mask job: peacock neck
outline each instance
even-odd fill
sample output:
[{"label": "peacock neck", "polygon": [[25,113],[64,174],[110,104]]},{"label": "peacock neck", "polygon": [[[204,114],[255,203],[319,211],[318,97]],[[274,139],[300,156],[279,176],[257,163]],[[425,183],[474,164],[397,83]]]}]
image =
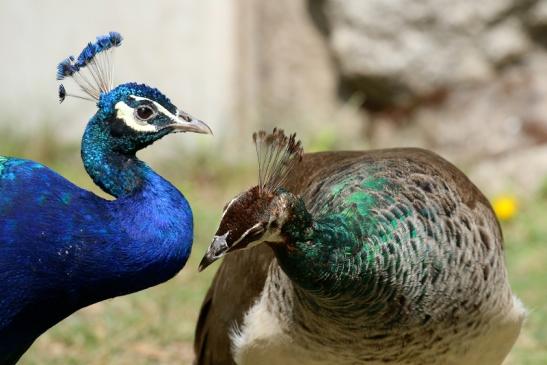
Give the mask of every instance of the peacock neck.
[{"label": "peacock neck", "polygon": [[116,198],[129,195],[142,186],[146,175],[151,171],[146,165],[136,157],[135,152],[124,152],[118,147],[119,143],[114,136],[111,135],[106,127],[107,121],[102,119],[100,114],[96,114],[88,124],[82,139],[81,154],[85,169],[93,180],[102,190]]},{"label": "peacock neck", "polygon": [[190,253],[193,237],[193,220],[191,208],[182,193],[170,183],[137,158],[134,152],[124,153],[119,150],[132,150],[127,148],[119,149],[120,142],[108,133],[105,124],[98,113],[89,123],[82,140],[82,157],[86,170],[96,184],[109,194],[117,198],[113,201],[101,201],[100,208],[104,215],[104,226],[100,232],[94,232],[97,241],[106,243],[98,250],[96,245],[85,245],[87,265],[75,265],[73,288],[78,284],[78,306],[84,306],[106,298],[127,294],[158,284],[174,276],[184,265]]}]

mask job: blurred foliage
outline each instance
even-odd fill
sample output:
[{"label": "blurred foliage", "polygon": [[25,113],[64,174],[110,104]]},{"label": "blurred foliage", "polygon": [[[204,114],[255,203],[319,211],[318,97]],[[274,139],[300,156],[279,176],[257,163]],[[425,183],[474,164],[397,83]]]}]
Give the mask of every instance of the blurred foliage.
[{"label": "blurred foliage", "polygon": [[543,199],[547,199],[547,179],[543,182],[542,187],[539,192],[540,197]]},{"label": "blurred foliage", "polygon": [[[195,243],[192,254],[186,266],[178,276],[166,283],[141,292],[96,304],[74,314],[42,336],[22,359],[21,365],[112,364],[125,365],[166,364],[190,364],[193,357],[192,344],[194,327],[202,299],[218,265],[217,263],[203,273],[196,272],[198,263],[216,229],[224,203],[236,194],[254,184],[256,180],[256,168],[252,162],[229,162],[219,157],[225,152],[221,149],[198,145],[191,153],[182,148],[153,163],[155,169],[179,187],[191,203],[195,218]],[[510,278],[515,292],[529,310],[529,316],[522,333],[506,364],[511,365],[542,365],[547,363],[547,248],[545,242],[547,235],[547,180],[544,189],[533,199],[519,202],[519,209],[511,220],[502,222]],[[0,147],[0,154],[23,157],[37,160],[48,165],[80,186],[99,192],[85,173],[79,158],[79,146],[60,142],[53,133],[54,128],[44,128],[43,134],[36,133],[32,141],[8,130],[1,131],[3,143]],[[316,151],[342,147],[333,130],[317,131],[309,141],[310,150]]]},{"label": "blurred foliage", "polygon": [[0,136],[2,136],[2,141],[0,145],[0,154],[7,156],[15,156],[25,158],[33,159],[51,166],[55,166],[62,162],[73,162],[80,158],[79,149],[79,143],[70,143],[60,140],[57,134],[58,128],[50,123],[44,123],[38,124],[39,130],[32,133],[33,137],[28,137],[28,131],[22,131],[17,129],[10,123],[0,123]]},{"label": "blurred foliage", "polygon": [[337,138],[337,134],[333,130],[329,128],[330,129],[324,129],[320,131],[312,138],[310,142],[306,147],[306,151],[313,152],[324,151],[328,150],[341,149],[337,148],[340,144]]}]

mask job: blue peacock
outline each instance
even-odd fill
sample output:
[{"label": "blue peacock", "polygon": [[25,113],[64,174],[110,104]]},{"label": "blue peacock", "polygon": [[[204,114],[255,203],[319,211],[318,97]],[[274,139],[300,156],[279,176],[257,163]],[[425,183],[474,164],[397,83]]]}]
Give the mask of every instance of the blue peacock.
[{"label": "blue peacock", "polygon": [[47,167],[36,162],[12,157],[0,157],[0,309],[0,365],[14,364],[39,335],[75,311],[98,301],[138,291],[163,282],[174,276],[184,265],[190,253],[193,239],[193,220],[190,205],[180,191],[136,157],[136,152],[169,134],[179,132],[212,133],[207,125],[179,109],[159,90],[143,84],[127,83],[113,87],[113,52],[123,41],[118,32],[110,32],[87,45],[77,58],[71,56],[60,63],[57,70],[57,79],[72,79],[84,94],[68,93],[63,84],[58,88],[61,102],[68,96],[94,101],[99,109],[87,124],[82,141],[81,154],[86,171],[100,188],[117,199],[107,200],[80,188]]}]

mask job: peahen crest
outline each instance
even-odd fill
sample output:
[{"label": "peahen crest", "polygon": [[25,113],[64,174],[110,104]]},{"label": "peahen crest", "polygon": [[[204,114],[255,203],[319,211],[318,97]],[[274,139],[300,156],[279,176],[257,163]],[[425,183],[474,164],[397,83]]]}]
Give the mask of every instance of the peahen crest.
[{"label": "peahen crest", "polygon": [[296,133],[286,136],[283,130],[274,128],[272,133],[268,135],[265,131],[261,131],[253,133],[253,139],[256,149],[258,164],[259,183],[258,185],[260,194],[269,193],[273,192],[280,187],[284,185],[293,168],[302,160],[303,150],[301,142],[296,140]]},{"label": "peahen crest", "polygon": [[87,96],[83,96],[67,93],[65,87],[61,84],[59,87],[59,99],[62,103],[66,96],[70,96],[93,101],[98,101],[101,93],[106,93],[113,89],[113,52],[115,48],[121,45],[123,37],[117,32],[109,32],[109,34],[98,36],[94,43],[90,43],[85,47],[77,58],[70,56],[59,63],[57,67],[57,80],[62,80],[68,77],[72,78],[80,88]]}]

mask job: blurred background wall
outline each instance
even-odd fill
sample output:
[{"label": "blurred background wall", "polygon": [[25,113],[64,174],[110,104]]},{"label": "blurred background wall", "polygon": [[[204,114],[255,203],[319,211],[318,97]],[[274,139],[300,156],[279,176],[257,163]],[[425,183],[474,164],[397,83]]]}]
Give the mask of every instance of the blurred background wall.
[{"label": "blurred background wall", "polygon": [[268,125],[273,120],[286,125],[299,121],[297,128],[304,129],[304,122],[314,130],[326,128],[337,132],[336,148],[354,148],[357,140],[368,147],[421,146],[435,150],[466,169],[480,186],[494,194],[510,188],[524,194],[537,190],[542,184],[547,168],[547,1],[521,0],[451,1],[439,0],[420,1],[406,0],[284,0],[273,2],[254,0],[242,0],[235,2],[243,9],[235,12],[245,16],[238,38],[244,51],[237,54],[247,66],[238,73],[244,87],[239,104],[247,116],[251,116]]},{"label": "blurred background wall", "polygon": [[[78,141],[85,124],[96,108],[90,103],[70,98],[60,106],[57,97],[56,64],[69,55],[78,55],[87,42],[94,40],[95,36],[113,30],[119,31],[124,38],[123,47],[115,51],[115,82],[120,83],[131,81],[143,82],[159,88],[178,106],[211,123],[215,130],[232,122],[234,60],[235,45],[234,5],[229,1],[203,0],[162,1],[160,5],[144,0],[97,1],[23,0],[11,1],[1,0],[0,5],[0,42],[2,46],[2,71],[0,75],[0,106],[2,110],[0,121],[4,125],[17,120],[17,129],[25,129],[24,133],[33,133],[39,125],[46,123],[63,126],[59,131],[70,140]],[[76,91],[77,86],[66,81],[67,90]]]},{"label": "blurred background wall", "polygon": [[[464,167],[486,189],[496,193],[508,188],[522,193],[539,189],[547,163],[547,0],[517,0],[452,1],[444,0],[281,0],[277,1],[243,0],[164,1],[156,3],[140,0],[77,2],[27,0],[17,1],[2,0],[0,4],[0,39],[3,57],[0,79],[0,126],[30,135],[61,126],[54,134],[62,140],[77,143],[85,123],[94,109],[91,104],[72,99],[59,106],[56,95],[55,66],[60,59],[76,52],[97,34],[110,30],[121,31],[126,42],[116,55],[116,81],[123,82],[132,80],[145,82],[160,88],[178,105],[210,123],[217,135],[215,143],[203,142],[211,149],[222,147],[226,160],[247,159],[248,149],[241,157],[239,145],[230,142],[260,127],[281,126],[300,133],[309,148],[371,148],[395,146],[421,146],[433,149]],[[501,170],[505,179],[497,179]]]}]

